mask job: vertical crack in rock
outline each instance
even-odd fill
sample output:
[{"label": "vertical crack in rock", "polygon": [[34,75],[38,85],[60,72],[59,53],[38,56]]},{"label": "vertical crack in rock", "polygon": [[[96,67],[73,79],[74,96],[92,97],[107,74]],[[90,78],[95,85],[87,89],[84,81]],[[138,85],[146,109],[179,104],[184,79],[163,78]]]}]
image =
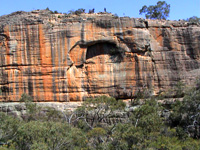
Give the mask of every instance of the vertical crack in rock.
[{"label": "vertical crack in rock", "polygon": [[84,28],[85,30],[85,22],[83,20],[81,30],[81,42],[84,42],[84,36],[85,38],[84,34],[85,35],[84,31],[85,32]]},{"label": "vertical crack in rock", "polygon": [[141,73],[140,68],[139,60],[137,54],[134,55],[135,63],[135,71],[136,83],[136,87],[140,87],[139,88],[143,87],[141,80],[140,71]]}]

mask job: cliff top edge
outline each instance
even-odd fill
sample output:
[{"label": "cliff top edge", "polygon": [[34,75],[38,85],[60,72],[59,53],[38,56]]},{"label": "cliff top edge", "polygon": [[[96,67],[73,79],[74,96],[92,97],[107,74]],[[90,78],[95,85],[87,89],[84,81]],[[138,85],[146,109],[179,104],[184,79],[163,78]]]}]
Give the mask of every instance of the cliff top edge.
[{"label": "cliff top edge", "polygon": [[172,20],[153,20],[141,18],[131,18],[126,16],[124,17],[118,17],[118,16],[111,13],[104,12],[94,13],[82,13],[78,15],[73,14],[59,13],[53,13],[52,11],[48,10],[35,10],[30,12],[20,11],[14,12],[10,14],[6,15],[0,16],[0,28],[2,29],[7,25],[16,25],[23,24],[27,25],[44,24],[53,23],[58,24],[62,24],[72,22],[93,22],[97,21],[112,22],[119,22],[123,23],[125,21],[133,21],[143,23],[148,23],[149,26],[158,26],[167,27],[171,26],[176,27],[187,27],[192,25],[193,26],[200,26],[200,24],[196,23],[187,22],[183,20],[178,21]]}]

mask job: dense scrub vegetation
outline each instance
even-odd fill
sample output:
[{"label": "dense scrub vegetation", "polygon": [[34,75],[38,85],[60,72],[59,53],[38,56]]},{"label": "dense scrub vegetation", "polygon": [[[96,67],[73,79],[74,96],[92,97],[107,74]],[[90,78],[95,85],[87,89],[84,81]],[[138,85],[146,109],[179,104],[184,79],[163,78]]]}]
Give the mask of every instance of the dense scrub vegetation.
[{"label": "dense scrub vegetation", "polygon": [[157,100],[162,97],[148,96],[138,93],[138,97],[131,103],[131,107],[128,108],[124,102],[113,98],[104,96],[84,101],[82,106],[78,108],[73,112],[61,112],[51,108],[42,109],[31,101],[31,97],[26,95],[22,95],[21,101],[25,101],[27,109],[26,115],[21,119],[8,115],[4,113],[0,113],[0,150],[46,150],[95,149],[126,150],[133,149],[172,150],[195,150],[199,149],[200,145],[200,82],[197,82],[196,86],[189,89],[183,88],[183,84],[179,84],[176,89],[179,94],[184,98],[180,101],[179,99],[169,106]]}]

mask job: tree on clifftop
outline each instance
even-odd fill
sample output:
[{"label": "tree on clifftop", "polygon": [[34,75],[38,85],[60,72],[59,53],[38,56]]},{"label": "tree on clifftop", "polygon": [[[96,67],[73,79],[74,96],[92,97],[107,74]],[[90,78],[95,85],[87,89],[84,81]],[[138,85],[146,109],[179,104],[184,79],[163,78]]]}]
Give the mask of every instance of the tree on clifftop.
[{"label": "tree on clifftop", "polygon": [[169,15],[170,9],[170,5],[168,4],[164,1],[159,1],[158,0],[157,5],[150,5],[148,8],[145,4],[142,8],[142,9],[139,10],[140,14],[140,15],[144,13],[145,13],[145,17],[148,19],[166,19]]},{"label": "tree on clifftop", "polygon": [[186,21],[194,23],[200,23],[200,18],[196,17],[198,16],[195,16],[191,17],[187,19],[186,20]]}]

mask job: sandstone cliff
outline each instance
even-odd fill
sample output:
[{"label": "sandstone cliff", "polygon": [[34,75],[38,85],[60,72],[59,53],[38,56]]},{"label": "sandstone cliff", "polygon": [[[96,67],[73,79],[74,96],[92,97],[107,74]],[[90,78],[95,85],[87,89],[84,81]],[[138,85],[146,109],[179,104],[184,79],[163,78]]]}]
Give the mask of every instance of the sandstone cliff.
[{"label": "sandstone cliff", "polygon": [[8,15],[0,17],[0,73],[1,101],[18,101],[22,94],[26,93],[32,96],[35,101],[78,101],[83,100],[88,97],[98,96],[103,94],[113,96],[117,98],[128,98],[136,93],[140,89],[144,87],[152,89],[154,94],[172,88],[179,81],[190,83],[200,76],[200,25],[184,22],[135,19],[126,17],[118,18],[109,14],[83,14],[80,16],[72,16],[61,14],[52,14],[47,11],[35,11],[31,12],[18,12]]}]

